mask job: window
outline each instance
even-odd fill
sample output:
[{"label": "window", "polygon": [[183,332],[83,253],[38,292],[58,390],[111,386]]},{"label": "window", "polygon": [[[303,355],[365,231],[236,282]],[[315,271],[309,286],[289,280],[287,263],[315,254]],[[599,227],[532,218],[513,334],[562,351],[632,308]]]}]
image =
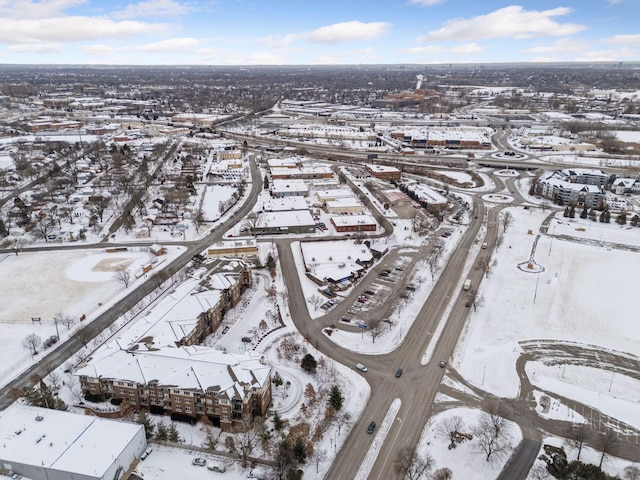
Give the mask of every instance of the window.
[{"label": "window", "polygon": [[128,393],[130,395],[134,395],[134,391],[133,390],[129,390]]},{"label": "window", "polygon": [[187,413],[191,413],[192,411],[193,410],[189,407],[186,407],[185,410]]},{"label": "window", "polygon": [[177,405],[175,405],[174,409],[176,410],[174,411],[180,412],[181,410],[181,406]]},{"label": "window", "polygon": [[191,404],[191,399],[187,399],[189,398],[185,399],[184,398],[184,403],[189,404]]}]

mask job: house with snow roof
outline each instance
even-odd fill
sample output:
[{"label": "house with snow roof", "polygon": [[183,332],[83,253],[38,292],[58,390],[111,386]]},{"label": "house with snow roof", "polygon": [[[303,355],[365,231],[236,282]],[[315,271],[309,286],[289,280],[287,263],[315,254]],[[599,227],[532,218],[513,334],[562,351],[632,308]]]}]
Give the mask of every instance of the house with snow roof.
[{"label": "house with snow roof", "polygon": [[143,351],[111,350],[105,349],[93,357],[88,364],[75,372],[80,381],[82,393],[85,397],[98,400],[119,399],[136,410],[147,410],[153,414],[170,415],[173,419],[198,421],[206,417],[216,426],[227,432],[243,429],[254,416],[264,416],[271,402],[271,368],[259,359],[249,354],[232,354],[201,346],[182,346]]}]

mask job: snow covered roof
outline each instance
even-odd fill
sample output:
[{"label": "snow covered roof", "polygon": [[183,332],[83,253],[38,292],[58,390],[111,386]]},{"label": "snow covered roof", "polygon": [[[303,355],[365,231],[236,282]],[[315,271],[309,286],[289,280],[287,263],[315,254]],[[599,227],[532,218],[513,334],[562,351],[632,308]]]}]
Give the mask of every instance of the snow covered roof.
[{"label": "snow covered roof", "polygon": [[0,430],[2,438],[0,445],[0,459],[5,463],[12,463],[65,471],[79,476],[102,477],[115,460],[144,426],[136,424],[71,413],[62,411],[15,404],[0,412]]},{"label": "snow covered roof", "polygon": [[336,200],[327,201],[327,206],[331,208],[331,207],[335,208],[346,207],[355,207],[362,206],[361,202],[355,197],[351,196],[352,197],[345,197],[334,199]]},{"label": "snow covered roof", "polygon": [[282,211],[264,212],[263,215],[264,225],[271,227],[305,226],[310,226],[315,225],[315,221],[313,219],[309,210],[297,210],[293,211]]},{"label": "snow covered roof", "polygon": [[433,189],[425,185],[419,184],[415,184],[410,187],[418,196],[422,200],[424,200],[432,204],[447,204],[447,199],[443,196]]},{"label": "snow covered roof", "polygon": [[309,206],[304,196],[286,196],[288,197],[276,198],[271,198],[262,204],[263,211],[281,211],[304,210],[308,210]]},{"label": "snow covered roof", "polygon": [[341,215],[339,216],[332,216],[331,219],[336,227],[344,226],[367,225],[378,225],[374,218],[370,215]]},{"label": "snow covered roof", "polygon": [[365,164],[365,167],[369,169],[370,171],[378,173],[392,173],[399,172],[400,170],[394,167],[384,165],[370,164]]},{"label": "snow covered roof", "polygon": [[273,192],[281,193],[288,192],[308,192],[308,187],[304,181],[300,179],[275,179],[272,181],[271,190]]},{"label": "snow covered roof", "polygon": [[326,264],[333,263],[337,264],[357,261],[366,262],[372,261],[373,257],[366,245],[362,244],[357,244],[351,240],[345,241],[309,242],[301,242],[300,247],[306,264]]},{"label": "snow covered roof", "polygon": [[204,392],[215,387],[220,391],[226,391],[230,397],[239,396],[244,397],[244,388],[262,387],[269,378],[270,367],[263,364],[256,358],[248,354],[230,354],[209,347],[195,346],[185,346],[177,348],[167,347],[156,351],[130,352],[123,350],[115,350],[110,354],[91,361],[88,365],[76,371],[75,375],[96,378],[114,379],[142,384],[156,382],[160,385]]}]

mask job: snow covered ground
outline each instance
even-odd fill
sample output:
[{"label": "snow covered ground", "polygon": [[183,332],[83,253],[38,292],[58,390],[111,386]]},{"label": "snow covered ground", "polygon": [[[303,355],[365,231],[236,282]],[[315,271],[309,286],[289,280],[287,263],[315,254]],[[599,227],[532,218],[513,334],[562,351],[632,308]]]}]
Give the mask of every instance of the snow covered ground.
[{"label": "snow covered ground", "polygon": [[[505,234],[502,244],[494,255],[488,277],[483,280],[478,292],[478,311],[471,314],[454,355],[454,365],[468,381],[499,396],[515,397],[519,392],[519,383],[514,364],[524,349],[521,342],[549,342],[566,341],[585,345],[598,349],[636,354],[640,335],[633,316],[629,314],[640,291],[638,283],[633,281],[628,267],[637,261],[637,252],[602,246],[612,237],[619,243],[637,244],[636,230],[622,229],[616,224],[601,224],[585,220],[585,231],[575,229],[581,222],[552,221],[549,231],[554,237],[543,235],[538,239],[533,258],[542,269],[529,271],[527,265],[542,221],[550,212],[510,208],[514,221]],[[621,392],[632,381],[617,372],[612,382],[620,387],[609,391],[610,371],[582,371],[567,364],[563,381],[557,378],[560,371],[558,366],[545,368],[529,367],[527,371],[533,383],[553,392],[578,399],[603,411],[610,409],[613,416],[622,415],[621,409],[628,408],[627,421],[640,417],[639,396],[636,384],[622,400]],[[572,242],[557,235],[572,235]]]}]

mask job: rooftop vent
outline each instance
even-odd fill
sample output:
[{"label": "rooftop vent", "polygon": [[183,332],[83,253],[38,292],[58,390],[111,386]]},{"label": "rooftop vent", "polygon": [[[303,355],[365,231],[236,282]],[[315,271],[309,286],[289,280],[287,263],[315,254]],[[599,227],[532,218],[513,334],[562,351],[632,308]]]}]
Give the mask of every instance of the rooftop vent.
[{"label": "rooftop vent", "polygon": [[39,415],[35,417],[35,420],[38,421],[43,421],[44,419],[44,417],[40,415]]}]

